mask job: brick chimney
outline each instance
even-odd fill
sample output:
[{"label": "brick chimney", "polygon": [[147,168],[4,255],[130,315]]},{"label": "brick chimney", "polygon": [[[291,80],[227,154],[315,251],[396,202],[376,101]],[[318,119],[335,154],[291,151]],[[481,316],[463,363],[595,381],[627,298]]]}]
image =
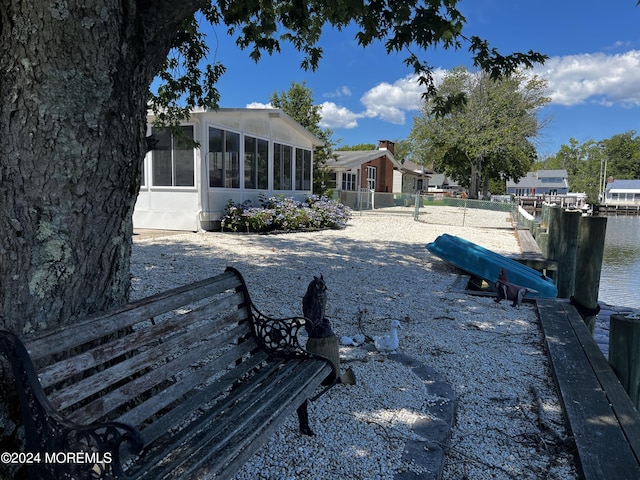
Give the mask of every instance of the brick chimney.
[{"label": "brick chimney", "polygon": [[381,150],[388,150],[392,155],[396,154],[394,152],[394,142],[387,140],[379,140],[379,145],[378,149]]}]

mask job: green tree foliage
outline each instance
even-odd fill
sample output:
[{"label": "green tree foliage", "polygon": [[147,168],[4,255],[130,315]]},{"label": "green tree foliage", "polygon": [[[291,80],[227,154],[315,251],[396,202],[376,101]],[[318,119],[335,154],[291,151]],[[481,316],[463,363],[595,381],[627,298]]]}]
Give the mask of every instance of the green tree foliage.
[{"label": "green tree foliage", "polygon": [[[282,43],[291,43],[303,56],[299,65],[306,70],[316,70],[323,53],[320,45],[322,30],[328,26],[339,29],[355,24],[358,29],[355,40],[363,47],[382,41],[388,53],[406,53],[404,63],[419,75],[419,81],[425,88],[425,95],[436,95],[430,62],[414,52],[426,52],[432,48],[459,49],[466,45],[475,66],[485,70],[493,79],[514,73],[521,67],[530,67],[537,63],[543,63],[548,57],[537,52],[501,54],[485,40],[475,36],[468,37],[462,34],[466,19],[457,8],[458,0],[440,0],[425,2],[418,0],[386,0],[366,3],[350,0],[343,2],[272,0],[224,0],[208,5],[199,4],[199,11],[212,26],[224,26],[228,34],[236,37],[236,43],[239,48],[249,51],[249,56],[257,62],[265,53],[271,55],[280,52]],[[215,86],[216,82],[226,69],[220,64],[206,65],[203,72],[199,67],[208,54],[206,39],[198,29],[196,11],[185,19],[174,40],[172,52],[160,76],[162,83],[156,94],[151,94],[150,104],[154,112],[165,122],[175,124],[188,113],[190,106],[201,105],[216,108],[220,96]],[[448,97],[438,97],[441,109]]]},{"label": "green tree foliage", "polygon": [[635,131],[632,130],[625,133],[615,135],[608,139],[602,140],[601,143],[604,151],[604,155],[607,160],[607,176],[612,176],[618,179],[640,179],[640,137],[636,135]]},{"label": "green tree foliage", "polygon": [[344,145],[337,148],[337,150],[342,151],[363,151],[374,150],[378,147],[374,144],[363,143],[363,144],[348,145]]},{"label": "green tree foliage", "polygon": [[590,139],[580,144],[575,138],[571,138],[568,144],[563,144],[557,153],[543,161],[536,164],[535,169],[567,169],[570,191],[587,193],[587,202],[592,203],[599,203],[599,196],[606,185],[606,179],[610,177],[617,179],[640,179],[640,139],[634,130],[620,134],[616,134],[610,138],[597,141]]},{"label": "green tree foliage", "polygon": [[[517,181],[528,172],[534,161],[536,154],[532,141],[538,133],[540,126],[537,116],[539,111],[550,99],[545,96],[546,82],[536,77],[530,78],[519,72],[503,79],[495,79],[485,72],[471,73],[462,67],[449,73],[444,79],[441,88],[440,100],[428,99],[422,107],[422,116],[414,118],[414,123],[410,137],[413,144],[413,156],[425,166],[432,162],[435,170],[443,173],[470,189],[470,198],[476,198],[480,189],[486,195],[492,180],[503,184],[509,177]],[[444,105],[441,98],[448,98]]]},{"label": "green tree foliage", "polygon": [[288,91],[273,92],[270,98],[270,104],[276,108],[280,108],[293,118],[315,136],[324,142],[324,145],[315,149],[314,154],[313,179],[313,193],[320,195],[327,193],[328,178],[330,170],[327,166],[327,162],[334,157],[333,152],[334,143],[332,139],[333,131],[329,129],[324,129],[319,126],[321,119],[321,105],[315,105],[312,90],[306,86],[306,81],[301,83],[293,81]]}]

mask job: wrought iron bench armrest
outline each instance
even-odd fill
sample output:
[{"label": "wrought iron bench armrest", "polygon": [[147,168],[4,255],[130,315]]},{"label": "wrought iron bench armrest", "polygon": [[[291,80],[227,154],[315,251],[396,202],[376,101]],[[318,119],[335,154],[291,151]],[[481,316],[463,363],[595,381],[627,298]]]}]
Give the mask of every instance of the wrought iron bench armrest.
[{"label": "wrought iron bench armrest", "polygon": [[307,357],[312,356],[302,346],[299,340],[298,336],[301,330],[304,330],[305,320],[303,317],[292,317],[280,319],[273,318],[263,314],[251,303],[251,325],[252,331],[259,345],[268,353],[272,355],[288,358],[301,357]]}]

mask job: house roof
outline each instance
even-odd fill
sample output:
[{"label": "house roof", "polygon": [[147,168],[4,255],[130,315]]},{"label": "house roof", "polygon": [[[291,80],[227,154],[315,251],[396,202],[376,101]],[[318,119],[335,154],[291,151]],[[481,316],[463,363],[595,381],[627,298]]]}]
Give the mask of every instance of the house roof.
[{"label": "house roof", "polygon": [[389,150],[377,150],[345,151],[335,151],[336,156],[336,160],[327,162],[328,167],[338,170],[343,170],[345,171],[359,166],[367,162],[374,160],[383,156],[386,156],[395,166],[397,162]]},{"label": "house roof", "polygon": [[[568,175],[566,170],[540,170],[535,172],[528,172],[526,176],[521,178],[518,182],[514,182],[511,178],[507,180],[507,188],[524,188],[528,189],[533,188],[568,188],[568,183],[567,179]],[[557,179],[557,181],[549,181],[552,179]]]},{"label": "house roof", "polygon": [[537,173],[538,178],[561,178],[565,179],[568,178],[568,173],[566,169],[557,169],[553,170],[540,170],[532,173]]},{"label": "house roof", "polygon": [[627,192],[632,191],[636,192],[640,191],[640,180],[615,180],[612,182],[607,183],[606,190],[607,192],[611,191],[616,192]]},{"label": "house roof", "polygon": [[405,160],[401,162],[401,169],[407,172],[413,173],[419,175],[431,176],[433,173],[429,171],[424,167],[413,162],[405,159]]},{"label": "house roof", "polygon": [[[214,110],[199,107],[192,110],[190,114],[192,118],[202,115],[212,114],[215,117],[227,115],[227,117],[251,119],[251,117],[256,118],[276,119],[283,123],[289,129],[310,142],[312,146],[319,147],[325,143],[310,132],[293,118],[281,109],[267,108],[221,108]],[[148,117],[153,119],[153,115],[148,111]]]},{"label": "house roof", "polygon": [[448,185],[450,187],[458,187],[459,185],[458,183],[443,174],[434,173],[430,175],[429,186],[435,187],[440,186]]},{"label": "house roof", "polygon": [[409,160],[399,161],[394,156],[388,149],[376,149],[374,150],[346,151],[335,151],[337,158],[335,161],[328,161],[327,166],[335,170],[346,171],[358,167],[363,164],[385,156],[390,160],[394,168],[400,171],[416,175],[428,175],[428,172],[424,171],[423,167]]}]

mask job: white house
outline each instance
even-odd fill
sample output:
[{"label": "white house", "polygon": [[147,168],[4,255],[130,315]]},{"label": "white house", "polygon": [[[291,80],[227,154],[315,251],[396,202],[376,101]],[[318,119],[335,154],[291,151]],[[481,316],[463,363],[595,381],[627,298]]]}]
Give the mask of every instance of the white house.
[{"label": "white house", "polygon": [[606,185],[604,203],[606,205],[616,205],[635,206],[640,205],[640,180],[618,180],[611,179]]},{"label": "white house", "polygon": [[568,174],[566,170],[562,169],[556,170],[540,170],[533,172],[528,172],[526,176],[521,178],[518,182],[508,179],[506,183],[506,193],[520,197],[526,196],[547,195],[566,195],[569,191]]},{"label": "white house", "polygon": [[324,144],[281,109],[222,109],[211,111],[201,109],[192,112],[189,119],[181,125],[182,132],[199,143],[199,148],[188,145],[165,129],[156,130],[151,126],[154,116],[149,116],[148,135],[153,134],[158,144],[145,156],[142,177],[142,184],[133,215],[134,228],[186,230],[196,231],[214,229],[230,199],[238,203],[250,200],[257,206],[260,193],[266,196],[283,195],[301,199],[312,193],[313,163],[313,148]]}]

